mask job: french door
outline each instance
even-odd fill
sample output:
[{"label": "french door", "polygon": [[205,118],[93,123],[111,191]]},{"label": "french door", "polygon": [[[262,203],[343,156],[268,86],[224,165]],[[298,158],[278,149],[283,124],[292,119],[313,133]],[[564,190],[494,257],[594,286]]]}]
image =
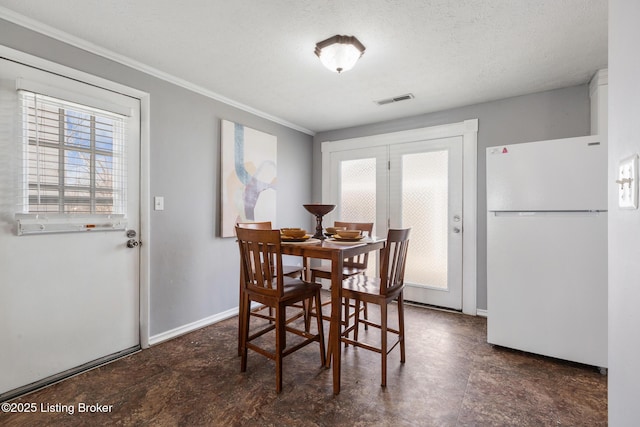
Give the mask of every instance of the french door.
[{"label": "french door", "polygon": [[412,227],[411,238],[405,273],[405,300],[418,302],[460,310],[462,305],[462,137],[453,137],[390,146],[390,162],[389,221],[390,227]]},{"label": "french door", "polygon": [[332,197],[332,203],[336,203],[336,208],[327,218],[332,221],[334,220],[354,222],[374,222],[374,235],[385,235],[387,230],[388,180],[387,174],[388,158],[388,147],[374,147],[366,150],[361,149],[341,151],[332,153],[330,172],[333,178]]},{"label": "french door", "polygon": [[462,153],[463,137],[441,138],[330,152],[329,200],[338,206],[330,218],[335,220],[375,222],[375,234],[385,236],[388,228],[412,227],[411,240],[405,274],[405,300],[413,301],[458,310],[462,309]]}]

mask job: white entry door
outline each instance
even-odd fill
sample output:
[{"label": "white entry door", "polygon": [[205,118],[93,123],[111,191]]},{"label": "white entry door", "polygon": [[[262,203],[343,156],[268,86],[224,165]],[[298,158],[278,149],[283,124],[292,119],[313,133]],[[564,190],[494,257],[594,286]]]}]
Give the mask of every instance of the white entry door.
[{"label": "white entry door", "polygon": [[139,100],[0,58],[0,160],[0,380],[0,400],[66,375],[136,349],[140,347],[139,316],[139,216],[140,127]]},{"label": "white entry door", "polygon": [[390,227],[412,227],[405,276],[404,299],[458,310],[462,310],[462,173],[462,137],[446,138],[395,145],[390,148]]},{"label": "white entry door", "polygon": [[[325,180],[330,187],[330,202],[337,205],[335,210],[327,219],[363,222],[375,222],[376,235],[384,236],[389,228],[412,227],[405,277],[406,288],[404,296],[406,300],[458,310],[462,310],[462,208],[463,140],[461,136],[331,152],[330,157],[330,174]],[[375,274],[375,264],[368,273]]]}]

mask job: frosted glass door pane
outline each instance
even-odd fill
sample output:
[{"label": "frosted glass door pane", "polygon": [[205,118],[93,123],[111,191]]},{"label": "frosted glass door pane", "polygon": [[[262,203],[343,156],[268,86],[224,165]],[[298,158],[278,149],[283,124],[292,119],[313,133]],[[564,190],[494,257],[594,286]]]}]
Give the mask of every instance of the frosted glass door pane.
[{"label": "frosted glass door pane", "polygon": [[443,289],[447,289],[448,240],[448,150],[402,155],[402,224],[412,226],[410,248],[408,254],[405,275],[405,281],[415,284]]},{"label": "frosted glass door pane", "polygon": [[[339,220],[350,222],[374,222],[373,230],[375,230],[377,186],[376,185],[376,158],[362,158],[364,159],[346,160],[341,161],[340,214]],[[376,268],[376,257],[370,255],[366,274],[375,276]]]},{"label": "frosted glass door pane", "polygon": [[340,170],[341,181],[340,196],[340,218],[337,220],[352,222],[375,222],[376,212],[376,158],[363,158],[365,159],[347,160],[342,160]]}]

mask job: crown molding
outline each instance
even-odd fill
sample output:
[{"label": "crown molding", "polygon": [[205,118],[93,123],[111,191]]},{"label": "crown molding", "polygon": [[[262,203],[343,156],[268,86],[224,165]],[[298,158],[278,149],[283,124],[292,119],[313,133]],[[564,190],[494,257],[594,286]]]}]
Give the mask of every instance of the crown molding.
[{"label": "crown molding", "polygon": [[315,132],[285,120],[231,99],[205,88],[157,69],[141,62],[102,47],[82,39],[0,6],[0,18],[67,44],[121,64],[136,70],[176,85],[238,109],[292,129],[313,136]]},{"label": "crown molding", "polygon": [[604,85],[608,85],[608,68],[604,68],[606,69],[601,69],[596,72],[592,78],[589,83],[590,95],[591,97],[595,93],[599,86]]}]

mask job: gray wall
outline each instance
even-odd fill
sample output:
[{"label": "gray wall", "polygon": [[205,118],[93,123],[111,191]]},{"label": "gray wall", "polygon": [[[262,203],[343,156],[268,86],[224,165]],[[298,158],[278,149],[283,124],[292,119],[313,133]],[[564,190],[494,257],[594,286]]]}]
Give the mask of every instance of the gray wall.
[{"label": "gray wall", "polygon": [[[151,213],[151,335],[157,334],[229,309],[237,305],[237,261],[232,239],[216,238],[219,209],[219,120],[225,118],[276,135],[278,140],[279,183],[277,225],[312,226],[309,217],[300,204],[321,199],[321,142],[444,124],[475,118],[479,119],[478,148],[478,308],[486,310],[486,218],[485,195],[485,148],[490,146],[589,134],[589,106],[588,87],[584,85],[512,98],[365,126],[319,133],[313,139],[309,136],[210,99],[164,81],[4,21],[0,20],[0,43],[13,48],[151,93],[151,195],[165,196],[165,211]],[[311,178],[307,172],[311,165],[313,172]]]},{"label": "gray wall", "polygon": [[238,303],[238,255],[234,238],[217,238],[220,207],[219,186],[220,120],[227,119],[278,136],[278,158],[277,225],[311,227],[312,218],[301,205],[311,200],[312,140],[310,136],[240,110],[104,58],[49,38],[0,19],[0,44],[150,93],[151,105],[150,181],[151,195],[165,196],[165,211],[151,211],[151,235],[141,237],[151,243],[150,332],[153,336],[237,307]]},{"label": "gray wall", "polygon": [[640,370],[637,357],[640,353],[640,335],[638,331],[640,323],[640,279],[640,210],[619,210],[616,199],[617,187],[615,183],[619,161],[632,155],[640,153],[640,131],[637,124],[640,113],[640,60],[637,42],[640,38],[640,3],[626,0],[610,0],[609,5],[609,209],[609,380],[609,425],[614,426],[636,426],[640,417],[640,406],[638,400],[640,393]]},{"label": "gray wall", "polygon": [[[314,138],[314,161],[313,190],[312,195],[314,200],[321,200],[321,142],[338,140],[452,123],[475,118],[479,118],[478,147],[478,180],[477,299],[477,309],[487,309],[486,276],[486,202],[485,151],[486,147],[499,145],[586,135],[590,134],[590,105],[588,84],[567,88],[522,96],[397,120],[364,126],[319,133]],[[392,104],[380,108],[393,108]]]}]

